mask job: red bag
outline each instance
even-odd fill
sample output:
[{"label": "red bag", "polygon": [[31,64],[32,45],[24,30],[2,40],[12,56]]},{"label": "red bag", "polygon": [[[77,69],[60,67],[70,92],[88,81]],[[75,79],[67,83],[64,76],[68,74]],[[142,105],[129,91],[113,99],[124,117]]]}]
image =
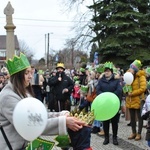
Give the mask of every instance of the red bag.
[{"label": "red bag", "polygon": [[96,89],[94,89],[94,91],[90,94],[88,91],[87,97],[86,97],[88,102],[93,102],[93,101],[96,97],[97,96],[96,93]]}]

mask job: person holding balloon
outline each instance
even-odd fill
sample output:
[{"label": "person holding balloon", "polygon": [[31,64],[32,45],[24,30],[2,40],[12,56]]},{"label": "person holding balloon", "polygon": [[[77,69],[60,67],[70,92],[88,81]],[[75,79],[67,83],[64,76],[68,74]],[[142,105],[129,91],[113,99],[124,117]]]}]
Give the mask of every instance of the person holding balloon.
[{"label": "person holding balloon", "polygon": [[[113,71],[114,66],[112,62],[106,62],[104,65],[104,75],[100,79],[96,88],[97,98],[99,97],[99,103],[97,106],[100,105],[98,106],[100,107],[96,109],[103,110],[104,107],[104,112],[97,112],[100,117],[99,118],[102,122],[103,120],[103,127],[105,135],[104,134],[105,138],[103,144],[103,145],[107,145],[109,142],[109,127],[110,121],[112,124],[113,140],[113,144],[116,145],[118,145],[117,135],[118,129],[119,112],[120,104],[120,99],[122,91],[122,89],[119,78],[115,78],[115,74],[114,76]],[[94,104],[96,102],[95,99],[93,104],[93,108],[96,106],[96,104]],[[114,103],[116,100],[117,97],[117,103]],[[110,103],[112,105],[109,107]],[[112,110],[111,112],[111,108],[113,108]],[[102,95],[105,94],[104,96]],[[110,94],[112,95],[109,95]],[[101,97],[103,98],[100,98]]]},{"label": "person holding balloon", "polygon": [[[22,52],[19,56],[14,55],[13,59],[9,59],[6,63],[7,68],[10,74],[10,79],[7,85],[3,89],[0,94],[0,150],[21,150],[25,149],[29,142],[33,141],[41,135],[68,135],[68,129],[70,129],[76,137],[78,135],[80,136],[80,140],[85,139],[82,141],[73,141],[77,144],[72,146],[74,149],[78,149],[93,150],[90,146],[90,134],[91,130],[88,128],[86,128],[86,123],[74,117],[69,116],[69,112],[64,110],[60,112],[47,112],[45,107],[43,103],[34,97],[34,93],[30,82],[32,77],[31,67],[29,62],[26,56]],[[84,138],[83,135],[83,131],[84,133]]]},{"label": "person holding balloon", "polygon": [[[145,103],[145,99],[146,83],[146,75],[145,71],[141,69],[142,65],[140,60],[135,60],[135,61],[131,63],[130,67],[126,73],[124,75],[124,82],[125,80],[126,84],[131,85],[132,91],[127,92],[126,95],[126,106],[129,110],[130,116],[131,125],[132,133],[128,138],[130,140],[134,139],[135,140],[137,141],[141,139],[141,134],[143,125],[143,121],[141,117],[141,106],[142,108],[144,101]],[[138,130],[136,130],[136,118],[138,121]]]}]

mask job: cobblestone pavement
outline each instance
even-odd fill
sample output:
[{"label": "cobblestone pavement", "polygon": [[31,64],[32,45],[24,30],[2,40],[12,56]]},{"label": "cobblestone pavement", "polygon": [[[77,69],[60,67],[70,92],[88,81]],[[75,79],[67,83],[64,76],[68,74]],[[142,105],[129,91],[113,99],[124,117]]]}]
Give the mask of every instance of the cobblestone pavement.
[{"label": "cobblestone pavement", "polygon": [[[96,134],[91,134],[91,145],[93,149],[94,150],[150,150],[150,147],[149,149],[145,140],[145,136],[146,130],[147,129],[143,128],[142,135],[142,139],[139,141],[132,140],[128,140],[128,137],[131,133],[131,127],[126,125],[130,122],[124,120],[124,118],[120,117],[119,127],[118,132],[118,139],[119,145],[116,146],[112,144],[112,134],[111,125],[110,128],[110,143],[107,145],[102,145],[104,138],[102,135],[101,137]],[[53,141],[56,136],[51,136],[49,137],[42,137],[45,139]],[[53,149],[54,150],[60,150],[60,148],[56,146],[58,144],[56,143]]]}]

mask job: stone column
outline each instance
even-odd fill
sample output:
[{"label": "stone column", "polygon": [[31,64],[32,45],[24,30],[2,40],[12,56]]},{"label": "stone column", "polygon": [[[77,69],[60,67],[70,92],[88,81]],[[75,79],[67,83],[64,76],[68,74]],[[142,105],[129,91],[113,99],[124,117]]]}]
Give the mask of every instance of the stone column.
[{"label": "stone column", "polygon": [[15,30],[16,26],[14,26],[13,22],[12,15],[14,12],[14,10],[11,5],[9,1],[8,3],[4,10],[4,14],[6,15],[6,26],[3,27],[5,28],[7,33],[6,38],[6,60],[13,57],[15,53],[15,43],[14,32],[14,28]]}]

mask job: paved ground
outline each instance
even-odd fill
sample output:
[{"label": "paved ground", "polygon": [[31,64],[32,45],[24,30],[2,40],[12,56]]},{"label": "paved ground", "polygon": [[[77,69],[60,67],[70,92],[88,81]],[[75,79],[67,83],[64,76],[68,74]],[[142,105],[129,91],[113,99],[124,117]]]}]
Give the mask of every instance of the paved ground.
[{"label": "paved ground", "polygon": [[[145,140],[145,136],[146,130],[147,129],[143,128],[142,135],[142,139],[139,141],[132,140],[128,140],[128,137],[131,133],[131,128],[132,127],[128,126],[127,127],[128,121],[125,121],[125,119],[121,117],[120,120],[119,125],[118,136],[118,140],[119,144],[120,145],[116,146],[112,144],[112,140],[111,127],[110,128],[110,143],[108,145],[104,145],[102,144],[104,139],[103,135],[102,137],[101,137],[96,134],[91,134],[91,145],[93,149],[94,150],[150,150],[150,147],[149,149]],[[54,140],[55,136],[50,136],[52,137],[42,137],[48,140]],[[58,144],[56,143],[53,149],[54,150],[60,150],[60,148],[56,146]]]}]

